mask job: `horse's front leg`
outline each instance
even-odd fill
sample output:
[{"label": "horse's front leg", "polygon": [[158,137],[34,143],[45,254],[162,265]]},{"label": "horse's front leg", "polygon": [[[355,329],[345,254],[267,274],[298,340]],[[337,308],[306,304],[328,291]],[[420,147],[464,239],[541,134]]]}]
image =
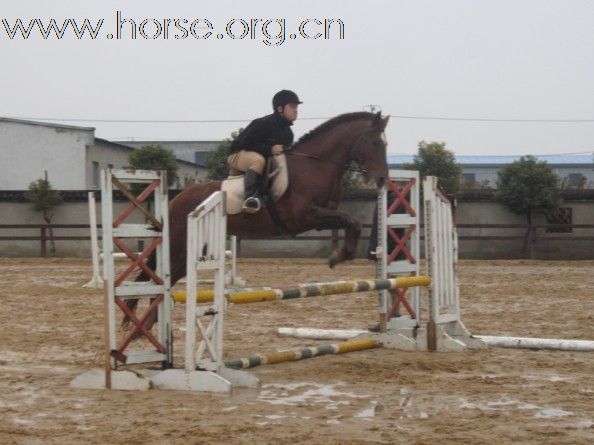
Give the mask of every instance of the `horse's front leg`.
[{"label": "horse's front leg", "polygon": [[310,215],[313,220],[313,224],[316,230],[321,230],[344,229],[345,233],[345,240],[342,248],[337,249],[333,251],[329,259],[329,266],[332,268],[343,261],[354,259],[358,242],[361,232],[361,223],[347,214],[338,211],[320,207],[315,207]]}]

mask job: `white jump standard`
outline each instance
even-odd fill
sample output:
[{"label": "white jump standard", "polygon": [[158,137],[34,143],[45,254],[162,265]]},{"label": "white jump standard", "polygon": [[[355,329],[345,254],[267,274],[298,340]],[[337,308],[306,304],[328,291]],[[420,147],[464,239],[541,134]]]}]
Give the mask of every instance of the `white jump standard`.
[{"label": "white jump standard", "polygon": [[[225,302],[225,266],[226,256],[225,245],[227,221],[225,207],[225,193],[220,191],[213,194],[188,215],[187,234],[187,259],[186,292],[190,295],[196,295],[199,273],[211,274],[214,284],[214,307],[197,309],[196,299],[191,298],[186,303],[185,369],[168,369],[154,376],[151,380],[157,389],[169,389],[216,392],[230,392],[234,386],[259,387],[259,380],[246,372],[226,368],[223,361],[223,342]],[[201,341],[197,344],[196,335],[199,330]]]},{"label": "white jump standard", "polygon": [[[415,335],[401,328],[395,329],[388,324],[387,334],[383,338],[388,339],[396,333],[409,338],[419,350],[441,351],[462,350],[466,348],[484,348],[488,346],[510,348],[563,350],[572,351],[594,351],[594,341],[473,335],[469,333],[461,321],[458,286],[456,273],[458,258],[458,241],[450,201],[437,189],[437,177],[427,177],[423,184],[425,219],[425,246],[428,275],[431,279],[429,290],[429,319],[426,330],[419,325]],[[278,328],[279,335],[311,339],[338,340],[346,340],[369,335],[369,331],[358,329]],[[383,218],[385,207],[379,205],[379,220],[380,228],[387,224],[387,219]],[[380,313],[385,313],[386,302],[382,300]],[[383,257],[380,261],[386,261],[386,248],[380,251]]]}]

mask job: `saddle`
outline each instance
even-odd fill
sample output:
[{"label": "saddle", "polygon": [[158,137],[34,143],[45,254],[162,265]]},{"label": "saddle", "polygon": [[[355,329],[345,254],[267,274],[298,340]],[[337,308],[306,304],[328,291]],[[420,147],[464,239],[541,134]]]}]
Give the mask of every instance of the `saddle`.
[{"label": "saddle", "polygon": [[[267,162],[267,167],[265,171],[263,188],[273,201],[274,203],[283,196],[288,187],[288,172],[285,154],[276,156],[271,156]],[[240,175],[230,175],[226,180],[222,181],[221,190],[226,192],[227,196],[226,203],[226,210],[228,215],[233,215],[242,213],[242,207],[245,199],[244,180],[244,174]]]}]

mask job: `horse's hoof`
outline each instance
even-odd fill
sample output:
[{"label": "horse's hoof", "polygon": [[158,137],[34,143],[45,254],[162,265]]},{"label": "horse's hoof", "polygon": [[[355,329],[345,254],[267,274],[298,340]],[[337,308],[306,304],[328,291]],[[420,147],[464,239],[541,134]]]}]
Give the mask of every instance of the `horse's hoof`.
[{"label": "horse's hoof", "polygon": [[334,253],[329,257],[328,264],[331,269],[332,269],[340,262],[339,259],[338,255],[335,253]]}]

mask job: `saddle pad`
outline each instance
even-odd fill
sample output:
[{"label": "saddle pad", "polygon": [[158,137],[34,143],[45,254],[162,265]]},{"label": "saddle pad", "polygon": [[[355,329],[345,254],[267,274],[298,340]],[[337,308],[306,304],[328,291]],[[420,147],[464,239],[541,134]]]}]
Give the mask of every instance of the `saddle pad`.
[{"label": "saddle pad", "polygon": [[[227,193],[226,206],[227,215],[234,215],[242,212],[243,203],[245,199],[244,192],[244,175],[239,175],[235,176],[230,176],[222,182],[221,190]],[[288,187],[288,172],[285,154],[273,157],[277,168],[270,172],[268,176],[272,182],[270,191],[272,199],[276,202],[286,191]]]}]

